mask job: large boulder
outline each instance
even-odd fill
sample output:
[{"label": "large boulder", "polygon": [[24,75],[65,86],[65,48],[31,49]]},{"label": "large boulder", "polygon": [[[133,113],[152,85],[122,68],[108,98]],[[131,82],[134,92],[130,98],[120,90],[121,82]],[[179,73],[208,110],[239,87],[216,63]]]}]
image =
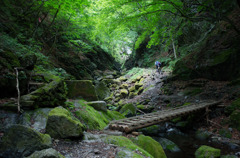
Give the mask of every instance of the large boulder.
[{"label": "large boulder", "polygon": [[68,89],[68,98],[74,99],[78,98],[82,98],[88,101],[94,101],[98,100],[97,94],[96,93],[95,88],[91,80],[67,80],[69,81],[65,81],[67,85]]},{"label": "large boulder", "polygon": [[109,88],[108,88],[106,83],[104,81],[100,81],[102,82],[97,83],[95,87],[96,88],[96,92],[99,99],[102,100],[110,96],[111,93]]},{"label": "large boulder", "polygon": [[56,79],[45,86],[38,89],[34,91],[29,94],[25,95],[21,97],[21,106],[24,108],[29,108],[48,107],[54,107],[64,105],[64,103],[66,100],[67,91],[66,88],[65,84],[62,80],[58,79]]},{"label": "large boulder", "polygon": [[91,101],[93,102],[88,102],[88,105],[92,106],[93,108],[99,111],[103,111],[107,112],[107,105],[105,101]]},{"label": "large boulder", "polygon": [[1,119],[0,128],[0,132],[3,132],[8,128],[13,125],[18,123],[19,119],[19,115],[16,111],[15,113],[10,111],[4,111],[0,110],[0,121]]},{"label": "large boulder", "polygon": [[52,146],[51,140],[50,136],[46,134],[42,134],[28,127],[21,125],[12,125],[12,126],[8,128],[3,137],[0,146],[0,157],[16,158],[20,158],[25,156],[29,156],[31,154],[35,151],[44,149],[49,148]]},{"label": "large boulder", "polygon": [[57,107],[50,111],[48,117],[46,129],[46,132],[52,136],[54,138],[78,138],[83,136],[83,126],[80,121],[73,116],[71,114],[69,111],[61,107]]},{"label": "large boulder", "polygon": [[141,135],[136,138],[133,138],[132,141],[137,145],[146,151],[154,157],[157,158],[166,158],[165,152],[164,151],[161,145],[156,141],[155,140],[148,136]]},{"label": "large boulder", "polygon": [[25,111],[22,115],[20,119],[20,123],[23,125],[33,128],[39,132],[45,131],[48,117],[48,113],[53,109],[49,108],[40,108],[38,109],[37,109],[33,111]]},{"label": "large boulder", "polygon": [[34,152],[34,153],[27,157],[25,158],[66,158],[54,149],[52,148],[48,148],[50,149],[46,149],[39,151]]},{"label": "large boulder", "polygon": [[165,138],[161,138],[159,139],[158,140],[158,141],[161,145],[164,150],[167,150],[174,153],[175,152],[180,152],[181,151],[179,147],[173,142]]},{"label": "large boulder", "polygon": [[198,158],[215,158],[220,157],[221,153],[221,151],[222,150],[218,149],[204,145],[200,147],[200,149],[199,147],[195,153],[195,157]]}]

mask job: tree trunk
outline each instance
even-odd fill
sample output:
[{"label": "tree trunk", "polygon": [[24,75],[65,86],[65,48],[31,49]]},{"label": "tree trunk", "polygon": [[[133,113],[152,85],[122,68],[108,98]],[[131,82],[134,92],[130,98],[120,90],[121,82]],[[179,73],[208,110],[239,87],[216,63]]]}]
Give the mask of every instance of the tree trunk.
[{"label": "tree trunk", "polygon": [[172,38],[172,43],[174,55],[175,59],[177,59],[177,55],[174,41]]}]

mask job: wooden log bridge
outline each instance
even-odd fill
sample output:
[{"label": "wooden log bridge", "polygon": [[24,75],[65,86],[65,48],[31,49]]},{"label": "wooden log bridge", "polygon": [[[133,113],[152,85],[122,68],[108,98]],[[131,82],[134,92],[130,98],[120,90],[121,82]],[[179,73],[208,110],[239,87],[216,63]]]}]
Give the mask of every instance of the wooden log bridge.
[{"label": "wooden log bridge", "polygon": [[109,129],[114,130],[118,130],[123,132],[128,133],[132,131],[160,123],[161,122],[173,119],[174,118],[192,113],[196,112],[200,110],[206,109],[207,113],[210,106],[218,105],[221,101],[206,101],[208,102],[197,103],[186,106],[183,106],[166,110],[156,112],[137,116],[124,119],[111,121],[109,125]]}]

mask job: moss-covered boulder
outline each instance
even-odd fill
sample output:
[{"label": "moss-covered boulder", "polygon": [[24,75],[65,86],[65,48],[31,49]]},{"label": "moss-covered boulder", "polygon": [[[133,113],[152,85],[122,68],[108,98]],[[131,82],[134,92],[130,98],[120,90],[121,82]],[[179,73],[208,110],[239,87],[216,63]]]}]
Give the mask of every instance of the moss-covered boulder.
[{"label": "moss-covered boulder", "polygon": [[144,91],[144,88],[142,87],[140,87],[137,92],[138,96],[139,95]]},{"label": "moss-covered boulder", "polygon": [[34,153],[27,157],[25,158],[65,158],[64,156],[59,153],[59,152],[52,148],[48,148],[50,149],[46,149],[39,151],[35,151]]},{"label": "moss-covered boulder", "polygon": [[129,117],[137,115],[136,114],[136,110],[137,110],[135,106],[131,103],[127,104],[125,104],[120,110],[119,112],[123,114],[124,116]]},{"label": "moss-covered boulder", "polygon": [[72,98],[74,99],[78,98],[82,98],[88,101],[94,101],[98,100],[97,94],[96,93],[95,88],[91,80],[67,80],[69,81],[65,81],[67,85],[68,89],[68,98]]},{"label": "moss-covered boulder", "polygon": [[158,140],[158,141],[161,145],[164,150],[167,150],[174,153],[175,152],[180,152],[181,151],[179,147],[173,142],[165,138],[161,138],[159,139]]},{"label": "moss-covered boulder", "polygon": [[107,112],[107,105],[105,101],[94,101],[86,103],[90,106],[92,106],[95,110]]},{"label": "moss-covered boulder", "polygon": [[232,113],[230,116],[231,126],[232,126],[236,128],[240,131],[240,109],[238,110],[236,110],[233,112]]},{"label": "moss-covered boulder", "polygon": [[128,84],[122,84],[120,87],[120,89],[128,89]]},{"label": "moss-covered boulder", "polygon": [[127,81],[127,78],[123,76],[122,76],[118,79],[122,82]]},{"label": "moss-covered boulder", "polygon": [[104,138],[103,137],[103,141],[108,144],[112,144],[116,145],[120,147],[123,147],[133,152],[136,150],[140,151],[141,152],[143,156],[153,158],[153,156],[145,150],[142,148],[133,143],[131,140],[125,137],[121,136],[108,136]]},{"label": "moss-covered boulder", "polygon": [[148,136],[141,135],[136,138],[131,140],[134,142],[134,143],[146,151],[154,157],[159,158],[166,158],[165,152],[164,151],[161,145],[156,141],[150,137]]},{"label": "moss-covered boulder", "polygon": [[34,91],[29,94],[22,96],[20,101],[23,108],[29,108],[48,107],[54,107],[64,105],[64,103],[66,100],[67,91],[65,83],[61,80],[60,79],[56,79],[45,86],[38,89]]},{"label": "moss-covered boulder", "polygon": [[100,81],[102,82],[97,83],[95,87],[97,95],[100,100],[104,100],[105,98],[109,97],[111,93],[110,90],[107,85],[104,81]]},{"label": "moss-covered boulder", "polygon": [[195,153],[195,157],[198,158],[215,158],[220,157],[221,153],[221,151],[222,150],[218,149],[208,146],[204,145],[200,147],[200,149],[199,147]]},{"label": "moss-covered boulder", "polygon": [[205,130],[201,129],[200,129],[196,131],[195,138],[201,140],[207,140],[212,134]]},{"label": "moss-covered boulder", "polygon": [[124,97],[128,96],[128,90],[126,89],[121,89],[120,92],[121,97],[124,98]]},{"label": "moss-covered boulder", "polygon": [[84,128],[80,121],[73,116],[71,114],[69,111],[61,107],[57,107],[50,111],[48,117],[46,129],[46,132],[52,136],[50,137],[57,138],[79,138],[83,136],[83,128]]},{"label": "moss-covered boulder", "polygon": [[137,90],[144,85],[142,84],[144,83],[137,82],[139,83],[135,83],[135,89]]},{"label": "moss-covered boulder", "polygon": [[133,98],[138,95],[138,94],[134,92],[130,92],[129,95],[130,100],[132,98]]},{"label": "moss-covered boulder", "polygon": [[123,115],[116,111],[111,111],[107,110],[106,112],[102,111],[98,111],[96,110],[92,107],[87,104],[84,104],[79,101],[74,104],[80,108],[78,108],[73,110],[75,115],[81,120],[87,128],[87,129],[94,130],[94,129],[101,130],[105,128],[108,124],[110,121],[115,120],[126,118]]},{"label": "moss-covered boulder", "polygon": [[145,156],[141,155],[138,154],[133,151],[130,150],[125,148],[120,148],[119,146],[118,151],[115,156],[115,158],[145,158]]},{"label": "moss-covered boulder", "polygon": [[129,92],[134,92],[135,90],[135,86],[133,86],[129,88]]},{"label": "moss-covered boulder", "polygon": [[35,151],[44,149],[49,148],[52,146],[51,140],[50,136],[46,134],[42,134],[28,127],[21,125],[12,125],[12,126],[8,128],[1,140],[0,145],[0,157],[9,157],[20,158],[25,156],[29,156],[31,154]]}]

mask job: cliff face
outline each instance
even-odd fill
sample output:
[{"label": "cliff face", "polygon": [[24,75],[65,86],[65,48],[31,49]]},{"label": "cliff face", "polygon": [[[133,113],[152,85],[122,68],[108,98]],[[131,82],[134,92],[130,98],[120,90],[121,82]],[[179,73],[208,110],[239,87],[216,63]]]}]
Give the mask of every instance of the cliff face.
[{"label": "cliff face", "polygon": [[[240,57],[240,44],[239,46],[240,39],[240,35],[233,29],[229,23],[224,22],[220,22],[211,32],[206,39],[202,41],[200,45],[191,53],[176,63],[175,68],[173,74],[177,75],[177,78],[185,80],[189,79],[198,78],[205,78],[215,80],[232,80],[236,79],[240,77],[240,61],[239,63]],[[240,28],[239,10],[235,10],[230,16],[236,27]]]}]

